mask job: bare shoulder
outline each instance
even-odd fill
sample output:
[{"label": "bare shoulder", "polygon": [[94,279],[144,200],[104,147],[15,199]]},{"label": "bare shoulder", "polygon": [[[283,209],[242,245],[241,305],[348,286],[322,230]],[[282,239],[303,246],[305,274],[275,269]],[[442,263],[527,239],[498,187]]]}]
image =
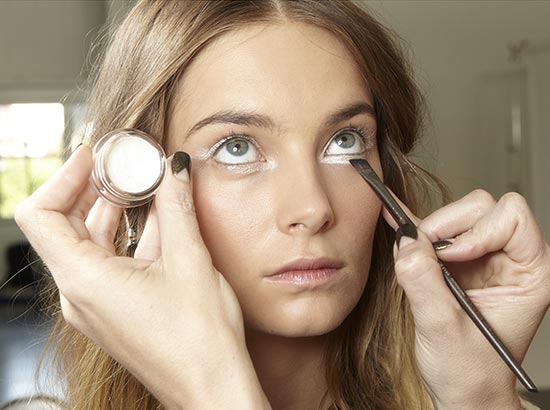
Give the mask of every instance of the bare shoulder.
[{"label": "bare shoulder", "polygon": [[37,396],[33,397],[29,397],[17,399],[6,403],[0,404],[0,410],[66,410],[66,408],[61,401],[57,400],[57,399],[45,396]]}]

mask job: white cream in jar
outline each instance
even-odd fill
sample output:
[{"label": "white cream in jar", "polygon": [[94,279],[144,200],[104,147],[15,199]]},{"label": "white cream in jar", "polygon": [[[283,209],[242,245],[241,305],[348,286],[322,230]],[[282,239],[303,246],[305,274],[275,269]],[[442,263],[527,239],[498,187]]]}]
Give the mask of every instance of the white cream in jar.
[{"label": "white cream in jar", "polygon": [[162,182],[166,169],[166,158],[163,149],[152,137],[141,131],[133,129],[120,129],[108,133],[99,140],[93,147],[93,153],[94,165],[91,178],[92,184],[100,196],[114,205],[127,208],[142,205],[151,200]]}]

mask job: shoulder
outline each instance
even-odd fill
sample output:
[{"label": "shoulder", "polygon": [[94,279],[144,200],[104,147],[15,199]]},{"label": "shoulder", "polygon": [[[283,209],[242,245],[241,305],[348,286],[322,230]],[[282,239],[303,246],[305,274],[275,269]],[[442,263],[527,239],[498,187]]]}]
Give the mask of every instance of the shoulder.
[{"label": "shoulder", "polygon": [[66,410],[66,407],[63,406],[62,402],[56,399],[45,396],[37,396],[33,397],[28,397],[14,400],[1,404],[0,405],[0,410]]}]

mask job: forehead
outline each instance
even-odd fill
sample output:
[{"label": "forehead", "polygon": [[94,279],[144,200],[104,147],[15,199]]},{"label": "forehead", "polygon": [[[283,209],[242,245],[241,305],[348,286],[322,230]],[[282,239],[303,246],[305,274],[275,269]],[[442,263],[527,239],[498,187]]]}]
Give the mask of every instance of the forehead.
[{"label": "forehead", "polygon": [[176,99],[174,114],[179,124],[191,127],[193,123],[216,111],[231,108],[262,112],[268,114],[280,122],[281,126],[300,123],[306,126],[311,119],[317,119],[343,105],[361,101],[372,102],[369,90],[351,54],[335,35],[318,27],[302,23],[286,22],[277,24],[248,26],[223,35],[208,46],[195,58],[182,77]]}]

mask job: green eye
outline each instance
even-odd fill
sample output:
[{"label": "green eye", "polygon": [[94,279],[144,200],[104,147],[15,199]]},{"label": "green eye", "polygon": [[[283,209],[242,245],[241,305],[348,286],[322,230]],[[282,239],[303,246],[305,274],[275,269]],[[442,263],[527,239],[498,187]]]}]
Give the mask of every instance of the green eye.
[{"label": "green eye", "polygon": [[228,142],[225,146],[225,148],[231,155],[236,156],[241,156],[245,155],[248,151],[249,149],[249,145],[247,141],[241,140],[235,140]]},{"label": "green eye", "polygon": [[366,148],[365,139],[359,132],[351,129],[347,129],[340,132],[332,138],[325,152],[328,156],[335,155],[342,155],[359,154],[364,152]]},{"label": "green eye", "polygon": [[259,156],[256,148],[245,139],[243,138],[236,137],[228,140],[219,147],[214,156],[214,159],[219,162],[225,164],[242,164],[251,163],[257,161]]},{"label": "green eye", "polygon": [[347,133],[339,135],[334,140],[337,146],[344,149],[348,149],[353,147],[355,145],[356,141],[355,136],[354,136],[350,133]]}]

